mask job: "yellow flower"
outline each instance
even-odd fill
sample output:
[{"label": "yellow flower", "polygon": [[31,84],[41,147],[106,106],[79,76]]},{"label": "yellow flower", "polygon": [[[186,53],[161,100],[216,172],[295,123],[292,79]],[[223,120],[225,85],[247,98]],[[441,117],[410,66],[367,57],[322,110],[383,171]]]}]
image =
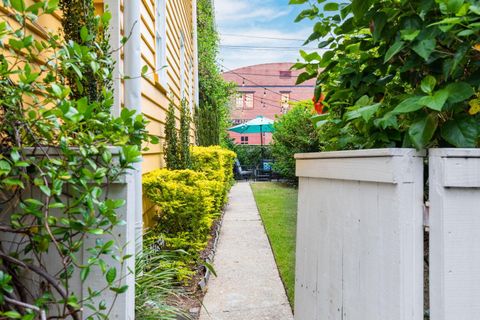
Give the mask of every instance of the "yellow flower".
[{"label": "yellow flower", "polygon": [[470,107],[469,111],[468,111],[470,115],[474,115],[480,112],[480,99],[478,98],[474,99],[472,99],[469,103]]}]

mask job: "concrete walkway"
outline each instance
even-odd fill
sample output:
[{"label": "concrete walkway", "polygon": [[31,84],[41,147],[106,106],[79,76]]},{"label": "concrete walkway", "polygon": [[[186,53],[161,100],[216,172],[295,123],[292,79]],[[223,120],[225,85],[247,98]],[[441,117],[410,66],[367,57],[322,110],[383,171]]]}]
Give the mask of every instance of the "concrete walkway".
[{"label": "concrete walkway", "polygon": [[214,263],[218,277],[211,277],[199,320],[292,320],[293,316],[276,266],[269,242],[264,230],[249,183],[242,182],[236,184],[231,191],[229,204],[225,214]]}]

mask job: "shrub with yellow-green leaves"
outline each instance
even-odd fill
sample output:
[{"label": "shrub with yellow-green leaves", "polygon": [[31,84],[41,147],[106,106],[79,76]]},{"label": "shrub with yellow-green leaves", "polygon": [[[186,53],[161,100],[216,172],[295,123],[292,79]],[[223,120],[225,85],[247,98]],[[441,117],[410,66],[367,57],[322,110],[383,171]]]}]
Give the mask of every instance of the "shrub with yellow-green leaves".
[{"label": "shrub with yellow-green leaves", "polygon": [[194,146],[191,150],[192,164],[192,169],[201,172],[205,173],[208,178],[223,182],[223,192],[220,201],[222,207],[225,204],[228,192],[234,180],[234,175],[233,171],[234,161],[236,157],[235,153],[227,149],[225,149],[219,146],[201,147]]},{"label": "shrub with yellow-green leaves", "polygon": [[221,197],[223,191],[221,182],[213,180],[209,180],[204,173],[187,170],[177,170],[159,169],[145,176],[143,183],[144,191],[147,196],[157,207],[158,225],[156,229],[162,233],[169,235],[175,235],[181,233],[189,233],[192,239],[196,239],[205,241],[217,213],[218,215],[216,198]]},{"label": "shrub with yellow-green leaves", "polygon": [[186,266],[193,267],[198,258],[201,251],[205,249],[208,243],[213,225],[218,218],[226,201],[226,196],[233,182],[233,165],[236,153],[217,147],[192,147],[191,151],[192,161],[192,170],[178,170],[160,169],[147,174],[143,180],[144,193],[156,206],[157,224],[153,231],[166,249],[173,250],[183,250],[186,254],[179,253],[178,258],[182,265],[181,274],[177,275],[180,281],[191,274]]}]

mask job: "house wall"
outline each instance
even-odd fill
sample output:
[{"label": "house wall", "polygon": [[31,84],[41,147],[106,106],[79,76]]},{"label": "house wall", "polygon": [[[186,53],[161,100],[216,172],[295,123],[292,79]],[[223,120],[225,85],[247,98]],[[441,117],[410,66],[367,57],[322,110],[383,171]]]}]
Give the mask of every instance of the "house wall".
[{"label": "house wall", "polygon": [[[170,99],[176,106],[177,125],[179,128],[180,102],[183,97],[192,111],[197,96],[196,81],[197,74],[195,58],[195,45],[194,28],[196,24],[194,12],[195,0],[165,0],[166,13],[166,66],[161,66],[156,66],[155,24],[156,14],[156,0],[141,0],[141,19],[139,23],[141,28],[141,48],[142,64],[148,68],[141,83],[141,110],[149,122],[147,128],[150,133],[160,138],[160,144],[145,146],[150,149],[144,152],[143,157],[142,170],[143,174],[165,166],[163,151],[165,138],[164,131],[166,116]],[[47,32],[62,32],[60,11],[52,16],[48,15],[40,17],[36,24],[30,26],[29,31],[40,38],[46,38]],[[124,106],[124,81],[118,80],[122,76],[126,76],[123,71],[124,51],[122,46],[112,46],[112,50],[120,48],[118,56],[118,74],[116,78],[118,82],[116,93],[118,105],[114,113]],[[120,13],[119,26],[112,28],[113,32],[120,32],[122,36],[128,36],[130,30],[124,30],[123,12],[125,0],[120,0],[120,7],[116,12]],[[152,218],[152,204],[145,199],[143,205],[145,225],[150,226]],[[113,6],[119,3],[114,0],[94,0],[96,11],[101,14],[106,1],[114,14]],[[9,14],[8,9],[0,4],[0,14]],[[192,122],[191,140],[194,144],[194,126]],[[27,6],[33,4],[35,0],[26,0]],[[15,25],[15,21],[7,18],[11,24]],[[184,49],[181,49],[181,40],[182,36]],[[161,72],[162,67],[165,71]]]},{"label": "house wall", "polygon": [[[263,116],[268,118],[274,120],[276,116],[280,115],[288,110],[282,109],[282,93],[289,93],[290,97],[288,101],[292,102],[312,99],[314,93],[315,79],[310,80],[298,86],[295,85],[298,75],[303,71],[290,71],[293,63],[271,63],[245,67],[233,70],[223,73],[223,78],[228,81],[237,83],[237,90],[239,94],[246,93],[253,93],[253,108],[237,108],[234,98],[231,104],[231,118],[234,124],[248,121],[259,116]],[[231,138],[235,139],[235,143],[242,144],[241,137],[248,137],[248,144],[260,144],[260,134],[247,134],[229,133]],[[271,133],[266,133],[264,143],[267,144],[271,142]],[[281,71],[284,75],[283,77],[279,76]]]},{"label": "house wall", "polygon": [[[141,84],[142,93],[141,97],[142,111],[149,122],[147,128],[150,133],[160,138],[160,143],[156,145],[146,145],[150,150],[143,152],[142,173],[147,173],[165,166],[164,156],[165,130],[166,114],[171,100],[176,106],[177,127],[179,127],[180,109],[181,100],[185,99],[192,114],[197,89],[195,88],[197,73],[195,66],[195,46],[194,29],[196,22],[193,14],[194,0],[165,0],[166,13],[166,65],[156,66],[156,40],[155,35],[156,29],[156,0],[141,0],[141,48],[142,64],[148,68]],[[148,228],[154,225],[154,218],[156,211],[153,204],[145,197],[143,201],[144,226]],[[194,144],[194,126],[192,122],[191,140]],[[122,28],[123,34],[128,34],[128,30]]]}]

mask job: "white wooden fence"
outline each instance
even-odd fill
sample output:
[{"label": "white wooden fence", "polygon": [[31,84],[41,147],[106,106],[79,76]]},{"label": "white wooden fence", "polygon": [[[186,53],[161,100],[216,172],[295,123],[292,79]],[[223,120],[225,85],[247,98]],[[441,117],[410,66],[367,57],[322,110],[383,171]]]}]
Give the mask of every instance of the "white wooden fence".
[{"label": "white wooden fence", "polygon": [[301,320],[349,319],[356,320],[423,320],[423,294],[424,278],[422,209],[425,195],[429,190],[430,213],[429,268],[430,303],[430,320],[469,320],[480,319],[480,149],[433,149],[429,151],[429,185],[424,185],[424,154],[408,149],[382,149],[357,151],[302,154],[297,155],[297,174],[300,178],[297,243],[295,318]]},{"label": "white wooden fence", "polygon": [[430,171],[429,175],[430,211],[430,298],[431,320],[469,320],[480,319],[480,149],[434,149],[429,152]]},{"label": "white wooden fence", "polygon": [[412,149],[383,149],[373,150],[302,154],[297,155],[297,174],[300,178],[297,243],[295,318],[301,320],[349,319],[354,320],[423,320],[423,228],[422,210],[423,200],[423,156]]},{"label": "white wooden fence", "polygon": [[429,275],[431,320],[465,320],[480,319],[480,149],[433,149],[429,151],[429,184],[425,187],[423,181],[423,154],[407,149],[382,149],[297,155],[297,174],[300,178],[297,247],[295,316],[297,320],[328,319],[378,320],[382,319],[417,320],[423,319],[423,250],[422,209],[424,191],[429,190],[430,214],[430,242]]}]

